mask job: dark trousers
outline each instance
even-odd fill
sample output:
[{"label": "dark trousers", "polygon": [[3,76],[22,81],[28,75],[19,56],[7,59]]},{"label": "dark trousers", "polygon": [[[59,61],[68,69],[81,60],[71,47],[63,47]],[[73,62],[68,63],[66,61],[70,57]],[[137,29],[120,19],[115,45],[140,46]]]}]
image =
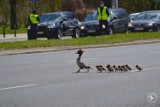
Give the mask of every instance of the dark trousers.
[{"label": "dark trousers", "polygon": [[[99,20],[99,21],[100,34],[102,34],[103,30],[105,33],[105,34],[109,34],[109,28],[108,21],[106,20]],[[103,25],[105,25],[105,29],[103,29]]]},{"label": "dark trousers", "polygon": [[37,36],[37,24],[31,24],[31,36],[32,38],[36,38]]}]

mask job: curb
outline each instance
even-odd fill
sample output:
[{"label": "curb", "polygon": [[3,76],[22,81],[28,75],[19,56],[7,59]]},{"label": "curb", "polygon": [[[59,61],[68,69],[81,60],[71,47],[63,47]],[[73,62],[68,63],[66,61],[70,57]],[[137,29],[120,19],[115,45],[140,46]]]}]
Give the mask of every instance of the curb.
[{"label": "curb", "polygon": [[99,48],[114,47],[121,46],[134,45],[147,44],[160,43],[160,40],[145,40],[143,41],[136,41],[124,43],[112,44],[95,45],[91,45],[79,46],[63,46],[57,47],[41,48],[37,48],[23,49],[7,50],[0,50],[0,56],[14,55],[23,54],[27,54],[40,53],[49,52],[62,51],[71,50],[75,50],[81,48],[85,49],[94,48]]}]

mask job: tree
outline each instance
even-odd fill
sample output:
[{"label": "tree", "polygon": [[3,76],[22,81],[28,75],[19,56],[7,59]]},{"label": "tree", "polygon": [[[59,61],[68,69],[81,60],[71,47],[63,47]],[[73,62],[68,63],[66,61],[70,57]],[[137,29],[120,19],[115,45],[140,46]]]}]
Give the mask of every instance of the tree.
[{"label": "tree", "polygon": [[1,0],[0,3],[0,17],[1,19],[0,20],[2,21],[2,25],[5,26],[7,26],[10,14],[9,11],[9,4],[8,6],[9,2],[8,0]]},{"label": "tree", "polygon": [[[36,0],[35,5],[36,5],[36,9],[39,14],[48,12],[63,11],[70,11],[74,12],[76,16],[80,19],[83,19],[86,15],[87,14],[93,10],[97,9],[98,6],[101,1],[104,1],[107,7],[111,7],[111,4],[112,0],[94,0],[94,3],[93,0]],[[119,4],[119,7],[125,8],[129,13],[138,12],[146,10],[155,9],[160,9],[160,0],[118,0]],[[25,28],[27,25],[27,21],[28,17],[32,10],[32,8],[34,5],[34,3],[30,0],[16,0],[17,2],[16,10],[17,14],[16,13],[17,19],[18,26],[19,25],[25,25]],[[9,24],[10,14],[10,8],[9,0],[0,0],[0,21],[4,23],[2,24],[5,25]]]},{"label": "tree", "polygon": [[152,0],[151,3],[151,9],[155,10],[158,9],[158,6],[160,2],[160,0]]}]

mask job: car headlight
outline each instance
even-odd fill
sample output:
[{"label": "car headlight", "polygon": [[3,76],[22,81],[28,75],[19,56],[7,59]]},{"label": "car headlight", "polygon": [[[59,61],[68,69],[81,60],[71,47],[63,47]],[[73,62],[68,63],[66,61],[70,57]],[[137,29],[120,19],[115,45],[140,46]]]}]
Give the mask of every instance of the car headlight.
[{"label": "car headlight", "polygon": [[85,29],[85,26],[80,26],[81,30]]},{"label": "car headlight", "polygon": [[153,26],[154,23],[152,22],[150,22],[146,25],[149,26]]},{"label": "car headlight", "polygon": [[104,25],[102,25],[102,28],[105,29],[107,27]]},{"label": "car headlight", "polygon": [[50,24],[46,27],[49,28],[55,28],[57,26],[54,24]]},{"label": "car headlight", "polygon": [[133,27],[133,24],[132,23],[128,23],[128,27]]}]

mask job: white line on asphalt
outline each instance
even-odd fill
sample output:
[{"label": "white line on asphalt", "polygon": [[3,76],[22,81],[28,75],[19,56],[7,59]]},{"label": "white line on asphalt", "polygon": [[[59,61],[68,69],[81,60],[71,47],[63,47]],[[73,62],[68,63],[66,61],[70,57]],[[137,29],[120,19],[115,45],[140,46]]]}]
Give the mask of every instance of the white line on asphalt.
[{"label": "white line on asphalt", "polygon": [[[144,71],[151,70],[160,69],[160,67],[152,67],[154,68],[148,68],[142,70]],[[138,72],[138,70],[133,70],[130,72]]]},{"label": "white line on asphalt", "polygon": [[17,86],[5,88],[1,88],[0,91],[8,90],[20,88],[31,87],[36,86],[36,84],[29,84],[25,85]]},{"label": "white line on asphalt", "polygon": [[142,70],[149,70],[160,69],[160,67],[154,67],[152,68],[147,68]]},{"label": "white line on asphalt", "polygon": [[89,58],[87,59],[81,59],[84,60],[95,60],[100,58]]},{"label": "white line on asphalt", "polygon": [[[98,57],[97,58],[93,58],[83,59],[80,60],[93,60],[100,59]],[[69,62],[75,62],[77,60],[68,60],[70,61],[66,61]]]},{"label": "white line on asphalt", "polygon": [[150,52],[148,53],[153,54],[160,53],[160,51],[156,51],[154,52]]}]

